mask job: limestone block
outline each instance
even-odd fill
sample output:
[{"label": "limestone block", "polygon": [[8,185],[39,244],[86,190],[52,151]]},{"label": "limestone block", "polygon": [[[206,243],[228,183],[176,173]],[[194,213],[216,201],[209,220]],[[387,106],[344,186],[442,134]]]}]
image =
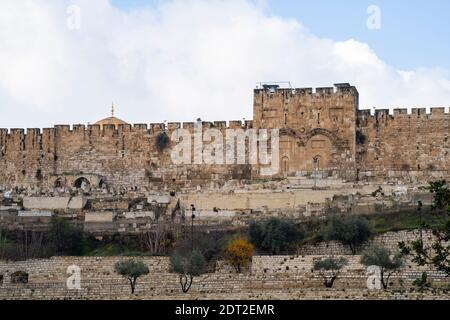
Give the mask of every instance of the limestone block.
[{"label": "limestone block", "polygon": [[113,213],[111,212],[90,212],[85,214],[85,222],[97,222],[101,223],[106,222],[112,222],[113,220]]},{"label": "limestone block", "polygon": [[196,219],[201,220],[231,220],[236,217],[237,212],[235,211],[220,211],[216,212],[212,211],[202,210],[203,211],[198,211],[197,214]]},{"label": "limestone block", "polygon": [[155,213],[152,211],[144,211],[142,212],[128,212],[124,213],[125,218],[128,219],[146,218],[155,219]]},{"label": "limestone block", "polygon": [[31,211],[20,211],[18,214],[19,217],[52,217],[53,215],[54,214],[50,211],[33,210]]},{"label": "limestone block", "polygon": [[83,197],[72,197],[74,198],[68,197],[24,197],[23,201],[23,205],[25,209],[46,209],[50,210],[73,209],[83,209],[86,204],[87,200]]},{"label": "limestone block", "polygon": [[167,195],[149,195],[147,199],[147,202],[151,204],[151,203],[164,204],[169,204],[171,201],[171,197]]},{"label": "limestone block", "polygon": [[83,197],[72,197],[68,204],[68,208],[71,209],[83,209],[85,206],[87,202],[87,199]]}]

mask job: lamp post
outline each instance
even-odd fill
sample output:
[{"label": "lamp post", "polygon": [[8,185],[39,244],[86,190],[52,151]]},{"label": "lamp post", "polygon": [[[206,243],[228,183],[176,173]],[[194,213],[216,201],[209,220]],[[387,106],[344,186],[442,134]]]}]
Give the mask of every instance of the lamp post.
[{"label": "lamp post", "polygon": [[192,203],[191,206],[191,210],[192,216],[191,215],[192,220],[191,233],[192,246],[191,249],[193,252],[194,246],[194,220],[196,217],[196,209],[194,205]]},{"label": "lamp post", "polygon": [[320,157],[316,156],[313,158],[314,174],[314,189],[318,188],[317,187],[317,174],[318,168],[319,158]]}]

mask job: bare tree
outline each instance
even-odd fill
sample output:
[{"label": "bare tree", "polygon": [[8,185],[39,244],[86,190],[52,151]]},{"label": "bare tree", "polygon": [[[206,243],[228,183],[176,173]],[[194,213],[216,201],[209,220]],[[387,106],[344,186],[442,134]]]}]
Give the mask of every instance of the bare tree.
[{"label": "bare tree", "polygon": [[45,255],[44,244],[44,233],[40,232],[24,230],[23,233],[22,241],[17,244],[17,252],[20,256],[19,258],[26,260],[30,259],[43,257]]},{"label": "bare tree", "polygon": [[148,251],[151,255],[159,255],[165,253],[167,248],[167,237],[170,231],[170,229],[166,223],[165,219],[159,219],[155,224],[152,229],[142,234],[141,235],[141,243],[147,252]]}]

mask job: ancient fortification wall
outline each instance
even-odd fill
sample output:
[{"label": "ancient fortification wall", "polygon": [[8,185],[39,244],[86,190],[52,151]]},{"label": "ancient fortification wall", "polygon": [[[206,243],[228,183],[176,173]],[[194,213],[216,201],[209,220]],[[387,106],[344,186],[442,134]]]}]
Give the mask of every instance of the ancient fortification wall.
[{"label": "ancient fortification wall", "polygon": [[[72,188],[78,179],[83,177],[93,183],[93,187],[99,187],[103,182],[111,186],[130,188],[154,185],[158,186],[164,182],[174,187],[178,184],[185,186],[210,185],[212,181],[221,184],[230,179],[251,180],[251,168],[247,165],[174,165],[170,156],[172,144],[162,152],[158,151],[156,145],[157,135],[164,131],[170,138],[171,134],[183,125],[179,123],[170,123],[167,128],[162,124],[150,124],[149,128],[146,124],[126,125],[119,125],[117,129],[113,126],[106,125],[102,128],[98,125],[57,126],[51,129],[30,129],[26,131],[21,129],[0,129],[0,184],[4,186],[35,186],[54,187],[57,181]],[[204,122],[203,128],[217,128],[223,131],[227,129],[226,122],[208,123]],[[230,129],[251,127],[251,122],[243,124],[239,121],[230,122]],[[184,123],[183,128],[194,131],[194,123]]]},{"label": "ancient fortification wall", "polygon": [[370,115],[369,110],[358,111],[357,128],[358,132],[357,136],[358,148],[357,155],[361,179],[385,178],[392,181],[406,179],[410,182],[422,181],[429,177],[448,177],[450,172],[450,143],[449,139],[450,131],[450,114],[445,112],[445,108],[431,108],[431,112],[427,114],[425,109],[413,109],[409,115],[407,109],[395,109],[393,115],[389,115],[389,110],[376,110],[375,115]]},{"label": "ancient fortification wall", "polygon": [[[243,122],[237,121],[197,122],[203,129],[214,128],[224,132],[228,129],[280,129],[279,173],[265,179],[283,178],[287,176],[310,176],[316,169],[323,178],[332,176],[352,181],[357,179],[393,181],[397,179],[420,183],[434,177],[450,177],[449,114],[442,108],[431,109],[431,114],[426,114],[425,109],[412,109],[412,115],[401,109],[389,115],[387,110],[379,110],[372,116],[367,110],[358,110],[359,95],[355,87],[345,84],[337,84],[334,88],[300,89],[284,89],[268,86],[254,91],[254,120]],[[237,164],[219,165],[215,164],[174,164],[171,157],[174,140],[164,151],[158,151],[156,140],[160,132],[166,132],[170,138],[180,127],[194,132],[194,123],[155,124],[85,125],[61,125],[45,129],[0,129],[0,187],[52,187],[62,185],[72,187],[77,186],[81,177],[85,178],[95,187],[106,185],[116,188],[141,188],[216,186],[223,186],[227,181],[238,180],[245,183],[261,179],[260,165]],[[224,135],[224,154],[229,147]],[[192,137],[192,151],[197,151],[193,145],[196,138]],[[248,147],[249,143],[237,143]]]}]

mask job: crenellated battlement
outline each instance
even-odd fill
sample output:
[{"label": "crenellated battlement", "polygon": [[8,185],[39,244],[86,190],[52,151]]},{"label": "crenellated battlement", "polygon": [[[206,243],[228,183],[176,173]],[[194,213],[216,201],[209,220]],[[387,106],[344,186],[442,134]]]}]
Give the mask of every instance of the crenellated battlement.
[{"label": "crenellated battlement", "polygon": [[18,187],[54,186],[56,177],[69,173],[97,174],[104,177],[109,185],[136,189],[140,186],[147,188],[159,187],[172,188],[176,185],[192,187],[215,184],[219,185],[231,180],[251,181],[260,179],[259,173],[262,166],[252,164],[247,167],[228,165],[210,165],[206,166],[175,164],[171,161],[171,150],[160,150],[158,136],[162,131],[170,135],[180,129],[188,130],[192,133],[196,128],[219,130],[223,133],[228,129],[236,130],[257,129],[280,129],[279,159],[280,167],[274,177],[279,178],[311,174],[315,158],[320,158],[320,169],[325,175],[351,180],[358,176],[360,180],[387,179],[403,179],[409,175],[403,172],[411,171],[410,179],[425,181],[428,176],[450,177],[450,112],[446,107],[359,110],[359,94],[355,87],[344,82],[330,87],[306,88],[281,88],[277,85],[264,85],[254,91],[253,120],[172,122],[164,123],[140,123],[130,124],[113,116],[99,121],[94,124],[58,124],[52,128],[0,129],[0,186]]},{"label": "crenellated battlement", "polygon": [[263,85],[263,88],[255,88],[254,93],[255,97],[265,94],[266,96],[275,97],[279,96],[284,97],[292,96],[290,97],[301,96],[310,96],[319,98],[323,98],[327,96],[340,96],[343,94],[357,94],[356,88],[347,83],[340,84],[335,84],[334,87],[300,88],[281,88],[276,85]]},{"label": "crenellated battlement", "polygon": [[377,121],[383,120],[396,121],[396,119],[402,120],[407,119],[420,119],[421,121],[428,120],[432,121],[441,119],[446,120],[450,119],[450,114],[449,110],[444,107],[433,107],[428,109],[426,108],[413,108],[409,109],[405,108],[387,109],[375,109],[372,113],[370,109],[360,110],[357,111],[357,115],[359,120],[363,120],[370,121],[370,120]]},{"label": "crenellated battlement", "polygon": [[[56,125],[52,128],[43,128],[42,130],[38,128],[31,128],[25,129],[13,128],[9,129],[5,128],[0,128],[0,135],[4,140],[13,139],[17,139],[26,140],[30,138],[34,141],[41,139],[45,139],[47,141],[56,137],[87,137],[115,136],[136,133],[154,135],[164,131],[172,132],[178,129],[185,129],[192,130],[196,127],[196,122],[171,122],[167,124],[162,123],[138,124],[120,124],[116,126],[111,124],[97,125],[99,124],[88,124],[90,125],[79,124],[69,125],[65,124]],[[216,121],[212,122],[204,121],[201,124],[203,129],[207,129],[211,128],[223,130],[230,129],[249,129],[253,127],[253,120],[239,121],[233,120],[231,121]]]}]

